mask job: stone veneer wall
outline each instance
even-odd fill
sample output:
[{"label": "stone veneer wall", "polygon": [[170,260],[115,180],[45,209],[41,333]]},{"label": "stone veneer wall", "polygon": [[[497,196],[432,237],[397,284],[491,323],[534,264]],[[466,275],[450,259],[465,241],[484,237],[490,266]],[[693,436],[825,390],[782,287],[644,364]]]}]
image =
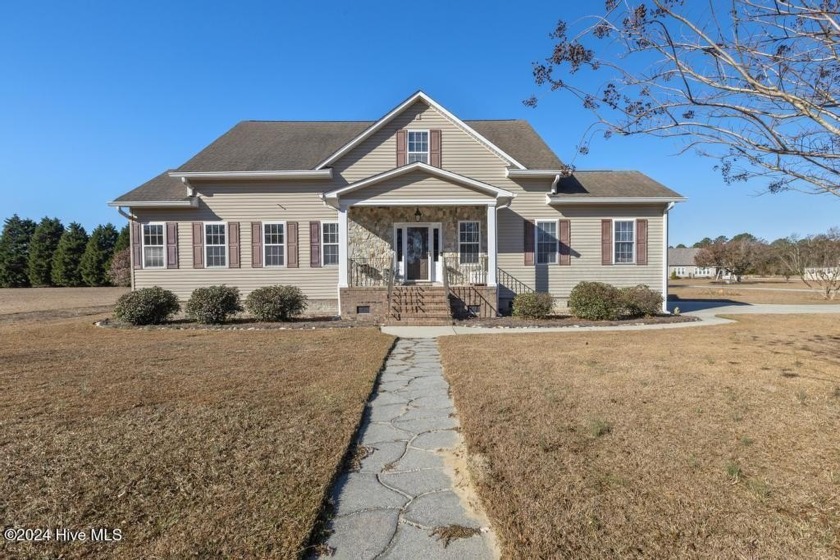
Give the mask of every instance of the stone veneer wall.
[{"label": "stone veneer wall", "polygon": [[[416,207],[354,207],[349,209],[348,218],[349,239],[348,256],[352,258],[387,259],[393,249],[394,223],[414,223]],[[481,230],[480,243],[481,255],[486,256],[487,244],[486,206],[472,206],[458,207],[454,206],[418,207],[422,215],[421,222],[442,223],[442,250],[444,254],[458,255],[458,221],[479,221]]]}]

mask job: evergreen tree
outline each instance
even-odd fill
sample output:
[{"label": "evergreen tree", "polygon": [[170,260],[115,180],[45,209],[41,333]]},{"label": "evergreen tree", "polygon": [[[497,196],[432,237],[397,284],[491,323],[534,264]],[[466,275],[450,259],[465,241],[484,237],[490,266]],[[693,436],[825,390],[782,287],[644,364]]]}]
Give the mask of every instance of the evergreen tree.
[{"label": "evergreen tree", "polygon": [[131,260],[130,249],[128,247],[115,252],[110,264],[109,271],[109,280],[112,285],[122,287],[131,287]]},{"label": "evergreen tree", "polygon": [[125,224],[123,228],[120,230],[114,250],[114,254],[115,254],[122,250],[130,247],[130,231],[129,224]]},{"label": "evergreen tree", "polygon": [[54,285],[61,286],[82,286],[82,280],[80,268],[80,264],[86,248],[88,237],[84,229],[80,224],[73,222],[64,232],[59,242],[58,247],[54,255],[52,264],[51,277]]},{"label": "evergreen tree", "polygon": [[52,285],[51,271],[52,267],[52,260],[64,231],[64,227],[59,219],[44,217],[35,229],[29,249],[28,268],[29,278],[32,286],[48,286]]},{"label": "evergreen tree", "polygon": [[97,226],[93,231],[87,243],[80,265],[80,271],[84,283],[90,286],[103,286],[108,284],[108,272],[110,263],[119,234],[117,230],[111,223],[104,225]]},{"label": "evergreen tree", "polygon": [[35,221],[27,219],[21,219],[15,214],[10,218],[6,219],[0,240],[0,287],[29,287],[30,283],[28,273],[28,259],[30,243],[36,227]]}]

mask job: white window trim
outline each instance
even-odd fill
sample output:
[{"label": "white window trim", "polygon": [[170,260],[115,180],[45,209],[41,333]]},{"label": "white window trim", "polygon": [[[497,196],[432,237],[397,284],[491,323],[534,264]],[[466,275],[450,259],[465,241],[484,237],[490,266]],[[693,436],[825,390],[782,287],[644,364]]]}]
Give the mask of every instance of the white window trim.
[{"label": "white window trim", "polygon": [[[324,241],[324,224],[336,224],[338,227],[338,221],[328,220],[324,221],[321,221],[321,229],[320,233],[321,247],[320,255],[321,259],[321,267],[334,268],[339,267],[338,263],[332,264],[325,264],[324,259],[325,254],[324,247],[326,244]],[[337,232],[338,238],[338,242],[330,245],[335,245],[340,248],[341,242],[341,235],[340,231]]]},{"label": "white window trim", "polygon": [[[205,263],[205,268],[214,268],[218,269],[229,268],[230,263],[229,252],[229,248],[230,244],[228,223],[223,221],[216,221],[212,222],[203,222],[204,261]],[[209,225],[224,225],[225,241],[224,245],[225,255],[225,265],[223,266],[216,265],[210,266],[208,257],[207,248],[210,246],[219,246],[217,245],[209,245],[207,242],[207,233],[206,226]]]},{"label": "white window trim", "polygon": [[[535,220],[534,229],[534,261],[535,265],[554,265],[558,264],[559,242],[559,220]],[[539,223],[555,223],[555,242],[554,240],[555,249],[553,252],[553,260],[548,262],[539,262]]]},{"label": "white window trim", "polygon": [[[167,228],[165,222],[146,222],[141,224],[141,229],[140,236],[142,269],[151,269],[158,270],[167,268]],[[158,225],[162,226],[163,236],[163,266],[146,266],[146,258],[145,249],[147,246],[145,243],[145,234],[144,230],[145,226],[150,226],[153,225]],[[157,245],[149,245],[149,247],[157,247]]]},{"label": "white window trim", "polygon": [[[613,265],[635,265],[637,260],[637,229],[636,218],[613,218],[612,231],[612,259]],[[632,222],[632,233],[633,237],[632,246],[632,260],[629,262],[616,262],[616,222]]]},{"label": "white window trim", "polygon": [[[458,220],[458,229],[457,233],[458,239],[458,259],[459,264],[472,265],[477,265],[481,263],[481,220]],[[478,249],[477,253],[478,257],[478,263],[463,263],[461,260],[461,223],[474,223],[478,225],[478,242],[477,240]],[[468,243],[471,244],[476,244],[474,243]]]},{"label": "white window trim", "polygon": [[[406,164],[412,163],[408,157],[412,154],[426,154],[426,164],[431,165],[431,138],[430,129],[406,129]],[[412,152],[408,149],[410,145],[409,140],[409,133],[413,133],[426,133],[427,143],[427,150],[424,152]]]},{"label": "white window trim", "polygon": [[[285,221],[263,221],[261,224],[261,238],[263,265],[265,268],[280,269],[287,268],[288,260],[288,229]],[[281,245],[283,248],[283,265],[270,265],[267,263],[266,250],[268,245],[265,241],[265,225],[283,225],[283,242]],[[277,244],[271,244],[271,246],[277,246]]]}]

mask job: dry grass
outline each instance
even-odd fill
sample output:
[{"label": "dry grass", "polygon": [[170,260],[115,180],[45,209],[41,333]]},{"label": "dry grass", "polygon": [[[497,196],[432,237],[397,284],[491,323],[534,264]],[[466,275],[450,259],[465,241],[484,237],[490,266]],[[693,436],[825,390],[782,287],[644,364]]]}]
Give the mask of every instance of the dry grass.
[{"label": "dry grass", "polygon": [[704,279],[669,280],[669,294],[680,299],[719,300],[730,300],[735,302],[753,304],[840,304],[840,299],[826,300],[820,292],[811,289],[799,279],[791,279],[788,283],[781,279],[767,279],[745,280],[741,284],[735,283],[730,284],[716,283]]},{"label": "dry grass", "polygon": [[840,356],[840,320],[831,316],[739,316],[737,324],[715,327],[624,333],[581,333],[443,337],[440,342],[444,363],[470,452],[476,456],[478,489],[509,558],[834,558],[840,556]]},{"label": "dry grass", "polygon": [[13,322],[50,319],[90,315],[110,311],[120,296],[128,292],[129,288],[116,288],[112,287],[98,288],[38,288],[0,289],[0,324]]},{"label": "dry grass", "polygon": [[3,388],[0,394],[0,518],[7,527],[121,528],[124,540],[115,544],[17,544],[0,541],[0,557],[54,558],[295,557],[304,546],[318,514],[324,493],[348,445],[391,339],[372,329],[260,332],[160,331],[99,329],[79,319],[0,326],[0,358]]}]

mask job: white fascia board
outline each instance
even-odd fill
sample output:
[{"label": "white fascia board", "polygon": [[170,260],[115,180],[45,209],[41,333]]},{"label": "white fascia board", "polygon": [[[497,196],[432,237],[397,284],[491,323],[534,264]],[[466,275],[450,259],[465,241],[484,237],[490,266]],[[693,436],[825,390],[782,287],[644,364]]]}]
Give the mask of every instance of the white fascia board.
[{"label": "white fascia board", "polygon": [[198,206],[198,202],[196,198],[192,198],[187,200],[169,201],[110,201],[106,204],[111,207],[148,208],[173,208],[196,207]]},{"label": "white fascia board", "polygon": [[544,178],[553,179],[558,175],[563,175],[568,172],[568,170],[536,169],[512,169],[508,168],[505,175],[509,178]]},{"label": "white fascia board", "polygon": [[551,205],[618,205],[625,204],[629,205],[648,204],[671,204],[681,202],[685,202],[687,199],[683,197],[581,197],[570,198],[562,195],[554,196],[546,193],[546,204]]},{"label": "white fascia board", "polygon": [[450,112],[422,91],[418,91],[396,107],[375,123],[369,127],[314,168],[321,169],[334,163],[344,155],[380,129],[398,114],[420,99],[438,111],[464,130],[484,144],[491,150],[520,169],[526,169],[523,165]]},{"label": "white fascia board", "polygon": [[498,198],[503,197],[516,197],[514,193],[477,180],[420,162],[415,162],[367,178],[336,190],[324,194],[325,199],[336,199],[343,195],[392,178],[417,170],[424,171],[431,175],[446,179],[456,183],[463,184],[493,195]]},{"label": "white fascia board", "polygon": [[345,207],[358,207],[365,206],[378,207],[409,206],[413,207],[418,206],[432,207],[437,206],[497,206],[497,199],[445,199],[441,200],[425,199],[388,199],[366,200],[352,200],[348,199],[341,201],[341,205]]},{"label": "white fascia board", "polygon": [[180,172],[174,171],[169,173],[169,177],[192,180],[237,180],[260,179],[294,180],[311,179],[332,179],[332,169],[322,169],[320,170],[276,170],[254,171],[233,171],[211,172]]}]

